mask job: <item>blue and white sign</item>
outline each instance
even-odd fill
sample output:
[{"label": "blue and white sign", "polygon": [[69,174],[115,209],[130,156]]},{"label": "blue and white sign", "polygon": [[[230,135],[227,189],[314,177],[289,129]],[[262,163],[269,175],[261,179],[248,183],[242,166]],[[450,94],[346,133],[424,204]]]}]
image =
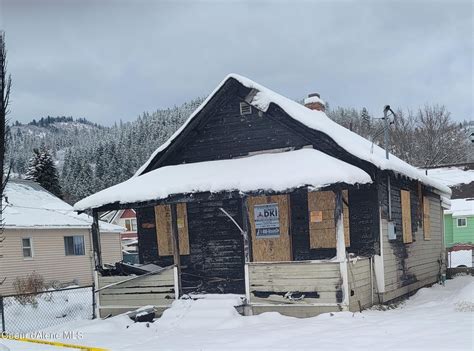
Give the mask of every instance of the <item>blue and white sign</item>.
[{"label": "blue and white sign", "polygon": [[276,238],[280,236],[279,212],[278,203],[269,203],[271,204],[254,205],[254,214],[256,233],[256,237],[261,239],[268,238]]}]

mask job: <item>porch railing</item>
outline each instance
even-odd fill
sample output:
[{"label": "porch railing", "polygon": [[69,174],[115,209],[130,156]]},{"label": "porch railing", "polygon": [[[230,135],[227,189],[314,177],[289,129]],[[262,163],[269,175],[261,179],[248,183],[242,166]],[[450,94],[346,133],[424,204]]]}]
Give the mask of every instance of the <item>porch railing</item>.
[{"label": "porch railing", "polygon": [[292,262],[252,262],[246,264],[247,282],[246,286],[248,303],[252,305],[285,305],[298,304],[318,306],[338,306],[342,303],[343,295],[343,290],[340,266],[340,262],[334,261],[294,261]]},{"label": "porch railing", "polygon": [[177,297],[177,287],[176,282],[177,268],[174,266],[169,266],[155,273],[135,277],[125,276],[98,276],[98,292],[99,311],[100,317],[112,316],[139,308],[144,306],[151,305],[161,312],[168,308]]}]

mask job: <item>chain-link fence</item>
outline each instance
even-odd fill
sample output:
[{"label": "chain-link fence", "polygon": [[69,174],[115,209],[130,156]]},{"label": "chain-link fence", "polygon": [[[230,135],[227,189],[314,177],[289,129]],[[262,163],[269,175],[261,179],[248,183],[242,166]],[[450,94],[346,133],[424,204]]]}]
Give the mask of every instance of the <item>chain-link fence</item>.
[{"label": "chain-link fence", "polygon": [[0,296],[0,314],[2,331],[8,333],[22,333],[33,332],[50,327],[72,321],[79,320],[95,319],[95,307],[94,286],[67,288],[27,294],[20,294],[4,296]]}]

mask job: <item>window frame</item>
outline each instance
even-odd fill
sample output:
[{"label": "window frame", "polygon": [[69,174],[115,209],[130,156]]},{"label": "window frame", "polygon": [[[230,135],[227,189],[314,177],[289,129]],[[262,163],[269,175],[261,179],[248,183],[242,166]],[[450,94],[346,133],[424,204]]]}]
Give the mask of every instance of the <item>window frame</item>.
[{"label": "window frame", "polygon": [[[33,238],[31,237],[22,237],[21,240],[22,252],[22,256],[24,260],[30,260],[34,259],[34,255]],[[24,250],[29,248],[31,256],[25,256],[24,254]],[[29,240],[29,246],[27,247],[24,246],[23,240],[25,240],[25,239]]]},{"label": "window frame", "polygon": [[[466,228],[467,226],[467,217],[457,217],[456,220],[456,224],[457,228]],[[464,220],[464,225],[459,225],[459,220]]]},{"label": "window frame", "polygon": [[128,219],[124,219],[125,228],[127,232],[130,232],[131,230],[131,223],[130,219],[126,218]]},{"label": "window frame", "polygon": [[[64,244],[65,254],[66,257],[71,256],[71,257],[80,256],[85,256],[86,251],[85,248],[85,240],[84,235],[68,235],[63,237]],[[76,244],[74,241],[74,238],[82,238],[82,253],[76,253],[76,252],[75,248]],[[73,253],[68,253],[66,242],[67,238],[72,238],[72,249]]]},{"label": "window frame", "polygon": [[[137,219],[135,218],[127,218],[124,220],[126,231],[129,232],[136,232],[137,230]],[[128,225],[127,227],[127,223],[128,221]]]}]

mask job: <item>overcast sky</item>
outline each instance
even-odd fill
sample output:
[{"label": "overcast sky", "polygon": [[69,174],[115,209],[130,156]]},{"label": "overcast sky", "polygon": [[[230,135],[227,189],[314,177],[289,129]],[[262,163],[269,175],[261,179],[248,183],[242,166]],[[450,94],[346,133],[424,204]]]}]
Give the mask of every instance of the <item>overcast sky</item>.
[{"label": "overcast sky", "polygon": [[301,100],[307,93],[317,91],[332,106],[366,107],[375,115],[382,115],[383,104],[412,109],[428,103],[445,104],[457,120],[473,119],[473,6],[471,1],[276,1],[135,1],[0,0],[0,28],[6,31],[9,66],[13,79],[11,119],[25,122],[42,116],[70,115],[105,124],[120,120],[133,120],[142,112],[173,106],[199,96],[205,96],[230,72],[242,74],[290,98]]}]

